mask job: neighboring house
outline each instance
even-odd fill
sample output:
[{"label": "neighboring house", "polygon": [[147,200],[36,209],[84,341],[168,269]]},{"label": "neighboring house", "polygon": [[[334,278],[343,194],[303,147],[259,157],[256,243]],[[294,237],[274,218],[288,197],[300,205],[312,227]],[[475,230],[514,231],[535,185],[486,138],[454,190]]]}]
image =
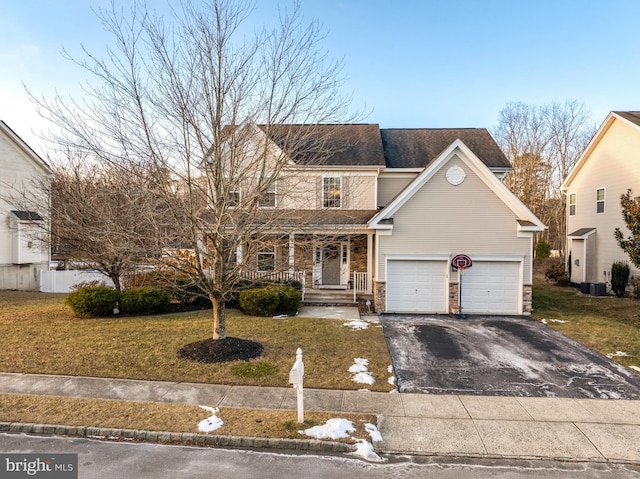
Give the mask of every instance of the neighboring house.
[{"label": "neighboring house", "polygon": [[567,249],[569,256],[570,279],[572,283],[610,283],[612,263],[616,261],[628,261],[633,276],[640,276],[640,271],[629,262],[627,254],[619,247],[614,236],[614,228],[620,228],[626,237],[629,233],[621,213],[620,196],[632,188],[635,195],[640,195],[640,111],[614,111],[609,114],[561,186],[567,201]]},{"label": "neighboring house", "polygon": [[[377,312],[416,313],[448,313],[458,305],[460,273],[452,267],[451,260],[457,254],[469,255],[474,265],[462,273],[462,305],[464,313],[527,315],[531,310],[532,254],[534,234],[546,228],[500,181],[512,167],[486,129],[381,129],[375,124],[319,126],[330,131],[321,143],[328,153],[321,164],[307,163],[303,155],[291,161],[291,175],[297,174],[301,183],[294,194],[282,193],[276,186],[265,202],[264,215],[270,215],[269,210],[278,212],[278,224],[273,224],[274,234],[290,233],[280,243],[257,252],[253,265],[257,271],[274,271],[283,263],[290,272],[303,272],[307,288],[356,289],[359,295],[373,297]],[[274,147],[280,147],[278,135],[272,135]],[[238,191],[236,200],[240,202],[242,192]]]},{"label": "neighboring house", "polygon": [[[44,181],[49,181],[52,177],[52,172],[48,165],[4,122],[0,121],[0,289],[23,290],[39,290],[41,270],[49,270],[49,248],[43,223],[48,217],[48,211],[34,211],[24,205],[34,205],[32,199],[39,194],[34,189]],[[45,196],[40,204],[47,206],[48,202]],[[24,198],[25,191],[30,198]]]}]

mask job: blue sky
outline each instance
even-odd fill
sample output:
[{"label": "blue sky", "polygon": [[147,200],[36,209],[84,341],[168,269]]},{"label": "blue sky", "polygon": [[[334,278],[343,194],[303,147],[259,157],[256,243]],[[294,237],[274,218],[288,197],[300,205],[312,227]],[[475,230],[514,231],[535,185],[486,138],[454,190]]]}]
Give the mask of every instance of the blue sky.
[{"label": "blue sky", "polygon": [[[596,123],[600,124],[610,110],[640,110],[640,30],[636,27],[640,14],[640,1],[636,0],[418,0],[300,0],[306,20],[317,19],[328,33],[324,45],[334,58],[344,58],[347,81],[344,91],[353,93],[354,107],[365,107],[372,112],[363,120],[386,127],[493,127],[500,111],[510,100],[538,104],[569,100],[582,101],[591,112]],[[103,30],[91,8],[108,6],[109,0],[22,0],[0,4],[0,118],[40,152],[44,145],[31,133],[47,126],[40,120],[24,88],[23,83],[37,96],[51,97],[56,92],[77,95],[82,72],[60,54],[63,47],[77,55],[82,43],[92,51],[100,51],[111,39]],[[277,5],[290,6],[292,2],[283,0],[257,0],[257,8],[252,20],[257,23],[274,17]],[[148,0],[149,5],[165,5],[162,0]]]}]

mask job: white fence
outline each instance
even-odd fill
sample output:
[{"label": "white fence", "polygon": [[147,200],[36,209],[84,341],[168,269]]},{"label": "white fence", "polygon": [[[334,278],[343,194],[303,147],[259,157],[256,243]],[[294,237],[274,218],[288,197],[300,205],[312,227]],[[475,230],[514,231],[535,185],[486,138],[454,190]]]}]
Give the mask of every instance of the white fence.
[{"label": "white fence", "polygon": [[40,291],[47,293],[69,293],[76,284],[97,281],[109,287],[114,287],[113,282],[104,275],[94,271],[80,270],[54,271],[48,271],[42,270],[40,277]]},{"label": "white fence", "polygon": [[356,302],[357,297],[357,293],[369,293],[369,287],[368,272],[354,272],[353,284],[354,302]]},{"label": "white fence", "polygon": [[243,272],[241,276],[249,280],[262,280],[276,282],[297,281],[301,283],[302,287],[302,300],[304,301],[306,286],[306,271],[268,271],[266,272]]}]

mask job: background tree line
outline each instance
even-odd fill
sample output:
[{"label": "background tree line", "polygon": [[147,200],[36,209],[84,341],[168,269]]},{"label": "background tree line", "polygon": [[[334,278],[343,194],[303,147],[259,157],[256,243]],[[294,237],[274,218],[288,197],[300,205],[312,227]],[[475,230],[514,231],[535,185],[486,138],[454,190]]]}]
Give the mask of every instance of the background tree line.
[{"label": "background tree line", "polygon": [[566,230],[565,198],[560,189],[561,184],[595,133],[596,127],[586,106],[574,100],[568,100],[563,103],[553,102],[548,104],[538,105],[516,102],[509,103],[500,111],[497,124],[492,130],[492,134],[512,164],[513,170],[506,176],[505,183],[509,188],[549,228],[536,239],[545,240],[564,257],[564,241]]}]

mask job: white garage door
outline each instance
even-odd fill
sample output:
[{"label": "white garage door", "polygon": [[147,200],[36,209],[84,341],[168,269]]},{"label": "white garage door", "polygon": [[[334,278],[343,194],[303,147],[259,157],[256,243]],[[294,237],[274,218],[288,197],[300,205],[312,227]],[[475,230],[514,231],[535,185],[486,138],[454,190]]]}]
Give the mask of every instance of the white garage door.
[{"label": "white garage door", "polygon": [[463,313],[512,314],[522,314],[519,310],[520,298],[520,273],[521,262],[497,261],[474,261],[472,267],[463,272],[461,292]]},{"label": "white garage door", "polygon": [[387,265],[387,312],[446,312],[447,295],[447,261],[422,260],[388,260]]}]

